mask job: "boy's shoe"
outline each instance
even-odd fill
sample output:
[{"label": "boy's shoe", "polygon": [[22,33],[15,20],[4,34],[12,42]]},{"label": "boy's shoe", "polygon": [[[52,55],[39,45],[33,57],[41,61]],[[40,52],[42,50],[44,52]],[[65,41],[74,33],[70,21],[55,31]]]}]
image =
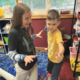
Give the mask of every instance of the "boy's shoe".
[{"label": "boy's shoe", "polygon": [[51,77],[51,74],[49,73],[45,76],[50,77]]}]

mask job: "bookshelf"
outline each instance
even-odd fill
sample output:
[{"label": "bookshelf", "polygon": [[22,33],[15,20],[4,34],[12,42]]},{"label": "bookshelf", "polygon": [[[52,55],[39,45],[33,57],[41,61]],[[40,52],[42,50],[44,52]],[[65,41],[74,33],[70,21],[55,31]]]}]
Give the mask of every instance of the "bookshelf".
[{"label": "bookshelf", "polygon": [[8,32],[4,30],[4,26],[5,28],[6,24],[10,24],[11,23],[11,19],[10,19],[2,18],[4,19],[0,19],[0,54],[6,53],[5,54],[8,52]]}]

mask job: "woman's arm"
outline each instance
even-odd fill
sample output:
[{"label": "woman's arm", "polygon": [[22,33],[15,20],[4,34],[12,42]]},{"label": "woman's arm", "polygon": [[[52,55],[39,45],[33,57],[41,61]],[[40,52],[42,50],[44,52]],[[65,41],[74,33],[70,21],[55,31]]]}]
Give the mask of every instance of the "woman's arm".
[{"label": "woman's arm", "polygon": [[16,52],[16,50],[12,51],[9,51],[7,55],[13,60],[18,61],[23,61],[25,56],[27,55],[23,54],[20,54]]},{"label": "woman's arm", "polygon": [[42,38],[41,33],[42,35],[43,30],[41,30],[38,34],[34,34],[30,36],[34,39],[35,38]]},{"label": "woman's arm", "polygon": [[32,38],[35,39],[36,38],[36,34],[31,35]]},{"label": "woman's arm", "polygon": [[12,51],[10,51],[9,50],[8,55],[12,60],[17,61],[25,61],[25,66],[27,66],[27,64],[33,62],[33,59],[37,57],[37,55],[30,55],[20,54],[16,52],[16,50]]}]

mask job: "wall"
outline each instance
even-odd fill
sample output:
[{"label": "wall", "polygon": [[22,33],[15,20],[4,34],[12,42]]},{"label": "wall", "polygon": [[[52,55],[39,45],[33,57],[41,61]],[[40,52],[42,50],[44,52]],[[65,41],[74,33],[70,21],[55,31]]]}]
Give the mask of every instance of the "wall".
[{"label": "wall", "polygon": [[[34,29],[34,32],[35,34],[44,29],[44,28],[46,24],[46,20],[44,19],[36,19],[38,20],[34,19],[32,21],[32,25]],[[59,28],[64,27],[65,27],[65,32],[64,30],[65,34],[69,34],[70,36],[71,32],[72,20],[73,19],[61,19],[61,23],[59,27]],[[47,35],[46,31],[43,31],[42,36],[43,38],[42,39],[38,38],[37,37],[34,41],[34,43],[36,47],[47,47]],[[75,20],[74,21],[75,23]]]}]

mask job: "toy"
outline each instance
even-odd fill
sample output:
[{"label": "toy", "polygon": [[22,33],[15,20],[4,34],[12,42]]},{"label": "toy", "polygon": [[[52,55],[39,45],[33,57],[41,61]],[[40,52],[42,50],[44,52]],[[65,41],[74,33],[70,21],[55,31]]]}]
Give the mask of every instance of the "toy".
[{"label": "toy", "polygon": [[79,33],[80,33],[80,11],[76,13],[75,14],[75,15],[77,19],[76,24],[74,26],[75,31],[76,29],[76,34]]},{"label": "toy", "polygon": [[48,79],[46,80],[51,80],[51,75],[52,74],[48,73],[47,76]]},{"label": "toy", "polygon": [[59,12],[61,13],[59,14],[69,14],[70,12],[71,11],[66,11],[68,10],[64,11],[63,10]]},{"label": "toy", "polygon": [[78,47],[79,41],[77,37],[74,37],[73,40],[73,47]]},{"label": "toy", "polygon": [[3,9],[1,7],[0,10],[0,18],[4,17]]},{"label": "toy", "polygon": [[[74,72],[75,65],[75,62],[77,54],[77,49],[75,47],[71,47],[69,48],[70,50],[70,62],[71,68]],[[80,63],[78,63],[76,66],[76,72],[80,72]],[[79,53],[78,60],[79,61],[80,61],[80,55]]]},{"label": "toy", "polygon": [[78,13],[75,13],[76,18],[79,19],[80,19],[80,11],[76,12]]},{"label": "toy", "polygon": [[5,31],[3,32],[9,33],[9,32],[11,28],[11,25],[13,24],[6,24],[3,29]]}]

